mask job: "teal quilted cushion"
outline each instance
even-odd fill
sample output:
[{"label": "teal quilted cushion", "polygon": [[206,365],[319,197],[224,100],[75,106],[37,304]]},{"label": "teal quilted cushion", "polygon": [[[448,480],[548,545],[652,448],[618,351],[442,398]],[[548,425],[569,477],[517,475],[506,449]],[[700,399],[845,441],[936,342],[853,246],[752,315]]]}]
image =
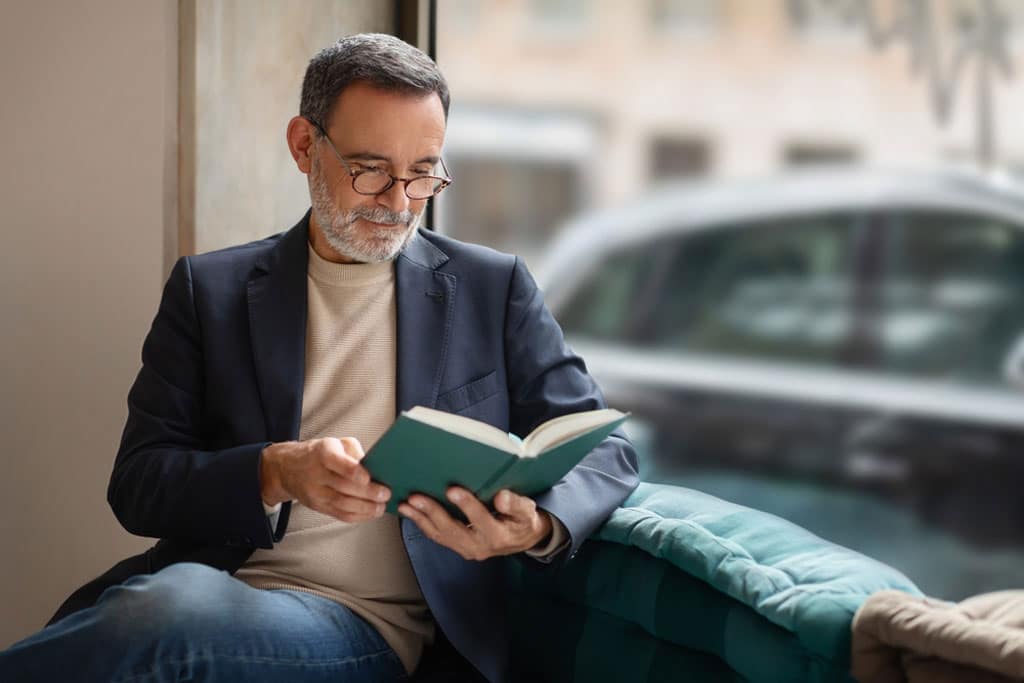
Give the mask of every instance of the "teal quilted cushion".
[{"label": "teal quilted cushion", "polygon": [[516,638],[515,647],[520,659],[516,680],[590,683],[685,682],[713,681],[717,683],[741,682],[745,680],[718,657],[653,637],[641,627],[627,620],[617,618],[599,609],[589,609],[531,594],[520,596],[516,610],[521,628],[515,629]]},{"label": "teal quilted cushion", "polygon": [[[611,633],[633,633],[631,651],[622,653],[633,668],[633,677],[611,677],[612,670],[604,665],[605,680],[661,680],[657,673],[670,661],[700,661],[687,680],[730,680],[720,671],[711,674],[705,655],[711,655],[740,681],[847,681],[851,619],[857,608],[874,591],[893,588],[919,594],[913,584],[895,570],[852,551],[827,542],[782,519],[683,488],[642,484],[561,572],[538,572],[519,566],[513,583],[524,596],[543,597],[560,617],[540,622],[527,616],[526,600],[518,600],[511,610],[521,637],[515,648],[522,658],[553,666],[555,653],[572,652],[573,669],[549,680],[596,680],[584,671],[618,649]],[[530,642],[543,640],[540,650]]]}]

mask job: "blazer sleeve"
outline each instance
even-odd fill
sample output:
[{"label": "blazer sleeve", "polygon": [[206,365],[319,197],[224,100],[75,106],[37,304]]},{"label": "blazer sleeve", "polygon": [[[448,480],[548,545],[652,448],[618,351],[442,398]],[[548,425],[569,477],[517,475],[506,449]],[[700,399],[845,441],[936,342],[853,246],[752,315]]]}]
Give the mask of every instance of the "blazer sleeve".
[{"label": "blazer sleeve", "polygon": [[[527,434],[544,421],[564,414],[607,407],[601,391],[589,374],[582,359],[573,353],[564,341],[561,329],[544,303],[542,293],[521,261],[516,259],[512,272],[506,315],[506,371],[509,383],[511,428],[514,433]],[[538,507],[549,512],[563,523],[571,539],[568,549],[555,559],[556,565],[574,555],[581,544],[639,484],[636,452],[623,431],[617,429],[549,491],[536,498]]]},{"label": "blazer sleeve", "polygon": [[275,539],[260,496],[259,465],[265,442],[242,445],[219,451],[204,450],[202,415],[204,391],[203,351],[195,306],[190,262],[185,256],[176,263],[164,289],[159,309],[142,348],[142,367],[128,395],[128,416],[108,488],[108,501],[121,524],[132,534],[222,545],[248,545],[270,549]]}]

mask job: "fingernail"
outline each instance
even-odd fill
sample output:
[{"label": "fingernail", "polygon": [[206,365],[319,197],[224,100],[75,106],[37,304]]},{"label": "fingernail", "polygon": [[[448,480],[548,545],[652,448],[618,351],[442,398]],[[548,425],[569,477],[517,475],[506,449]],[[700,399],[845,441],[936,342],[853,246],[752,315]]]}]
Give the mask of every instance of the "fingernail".
[{"label": "fingernail", "polygon": [[376,496],[377,500],[382,501],[387,501],[390,496],[390,490],[382,490]]},{"label": "fingernail", "polygon": [[421,500],[417,499],[412,499],[409,503],[418,510],[422,510],[424,508],[424,504]]},{"label": "fingernail", "polygon": [[462,501],[464,494],[458,490],[454,490],[449,493],[449,499],[456,502]]}]

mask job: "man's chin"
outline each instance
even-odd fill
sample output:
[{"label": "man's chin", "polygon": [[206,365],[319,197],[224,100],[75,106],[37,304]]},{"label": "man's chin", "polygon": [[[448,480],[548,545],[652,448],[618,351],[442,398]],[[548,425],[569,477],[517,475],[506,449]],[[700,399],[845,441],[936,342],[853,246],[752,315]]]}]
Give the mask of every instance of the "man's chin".
[{"label": "man's chin", "polygon": [[402,226],[403,234],[401,239],[397,239],[395,231],[388,230],[386,235],[364,235],[358,240],[351,242],[347,240],[339,242],[334,240],[328,240],[338,252],[358,262],[366,263],[391,261],[398,257],[411,240],[416,228],[407,228]]}]

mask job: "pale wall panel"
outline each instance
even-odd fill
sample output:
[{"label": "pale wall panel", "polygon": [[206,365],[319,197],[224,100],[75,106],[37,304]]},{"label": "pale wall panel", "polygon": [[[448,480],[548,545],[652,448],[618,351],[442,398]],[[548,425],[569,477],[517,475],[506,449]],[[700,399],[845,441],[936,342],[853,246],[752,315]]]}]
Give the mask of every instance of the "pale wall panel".
[{"label": "pale wall panel", "polygon": [[376,0],[304,0],[300,2],[279,2],[272,0],[208,0],[195,4],[196,82],[195,117],[195,247],[200,252],[257,239],[292,226],[310,205],[306,179],[296,168],[285,142],[285,128],[290,118],[298,113],[302,75],[314,53],[345,35],[365,31],[393,32],[393,3]]}]

